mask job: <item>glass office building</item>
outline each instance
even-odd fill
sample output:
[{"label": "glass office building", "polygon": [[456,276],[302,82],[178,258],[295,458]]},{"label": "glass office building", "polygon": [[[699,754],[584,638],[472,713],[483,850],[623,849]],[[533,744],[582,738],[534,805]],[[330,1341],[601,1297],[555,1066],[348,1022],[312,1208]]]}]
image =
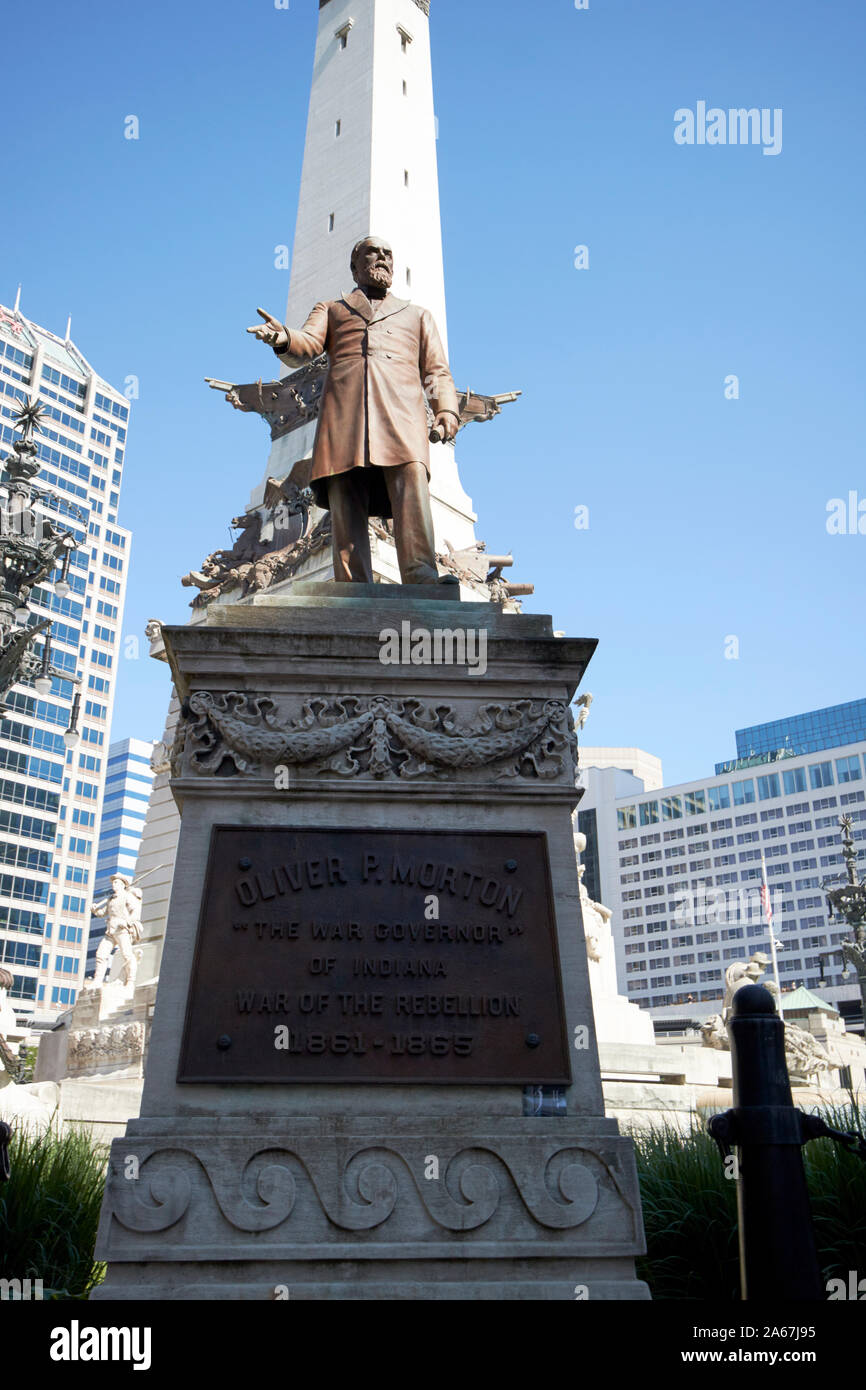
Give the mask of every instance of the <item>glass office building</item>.
[{"label": "glass office building", "polygon": [[[736,732],[737,760],[766,756],[775,752],[806,754],[866,740],[866,698],[743,729]],[[717,764],[717,773],[727,769],[731,764]]]},{"label": "glass office building", "polygon": [[[83,979],[106,765],[131,536],[117,521],[129,416],[128,399],[96,374],[76,345],[25,318],[18,309],[0,307],[0,470],[16,436],[13,416],[23,403],[38,398],[45,408],[44,428],[36,437],[40,470],[35,484],[45,491],[48,511],[75,533],[80,547],[71,554],[68,596],[59,597],[48,582],[35,586],[31,596],[31,624],[50,616],[54,675],[49,695],[41,698],[30,683],[13,685],[0,732],[0,962],[13,974],[12,1001],[20,1024],[49,1023],[74,1002]],[[63,738],[76,692],[80,695],[79,744],[67,750]],[[6,471],[0,471],[0,506],[8,494]]]}]

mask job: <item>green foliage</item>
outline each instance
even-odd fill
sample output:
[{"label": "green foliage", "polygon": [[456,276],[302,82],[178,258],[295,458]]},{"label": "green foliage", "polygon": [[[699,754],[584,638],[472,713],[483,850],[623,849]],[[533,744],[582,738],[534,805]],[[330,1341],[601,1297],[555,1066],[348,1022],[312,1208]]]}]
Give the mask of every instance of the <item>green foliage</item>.
[{"label": "green foliage", "polygon": [[96,1146],[87,1130],[53,1128],[39,1136],[15,1127],[10,1145],[11,1179],[0,1185],[0,1278],[42,1279],[44,1298],[85,1298],[104,1275],[104,1267],[94,1264],[94,1249],[105,1178],[106,1156],[104,1150]]},{"label": "green foliage", "polygon": [[[647,1255],[638,1262],[638,1272],[657,1300],[695,1300],[730,1303],[739,1300],[739,1276],[736,1183],[727,1177],[716,1143],[706,1134],[705,1119],[694,1117],[690,1131],[683,1133],[667,1125],[633,1131],[647,1239]],[[866,1271],[866,1163],[829,1139],[807,1143],[803,1153],[823,1280],[846,1278],[850,1270]],[[843,1130],[861,1129],[864,1116],[856,1104],[822,1110],[822,1116],[832,1128]]]},{"label": "green foliage", "polygon": [[646,1281],[654,1299],[732,1302],[739,1296],[736,1184],[726,1177],[719,1151],[697,1118],[688,1133],[663,1125],[633,1131],[647,1242],[647,1256],[637,1262],[638,1277]]},{"label": "green foliage", "polygon": [[[842,1278],[846,1281],[849,1271],[855,1270],[866,1276],[866,1162],[829,1139],[810,1142],[804,1152],[813,1218],[823,1279]],[[822,1117],[830,1127],[844,1131],[857,1130],[863,1134],[866,1114],[856,1101],[850,1105],[823,1110]]]}]

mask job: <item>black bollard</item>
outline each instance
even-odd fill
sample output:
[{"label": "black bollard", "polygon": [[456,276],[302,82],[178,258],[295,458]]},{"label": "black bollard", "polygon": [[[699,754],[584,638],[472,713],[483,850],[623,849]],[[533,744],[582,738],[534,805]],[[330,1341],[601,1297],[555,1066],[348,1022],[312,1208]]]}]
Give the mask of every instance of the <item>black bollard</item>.
[{"label": "black bollard", "polygon": [[734,1110],[711,1121],[711,1133],[721,1142],[735,1145],[738,1152],[738,1209],[742,1300],[753,1301],[823,1301],[825,1295],[817,1256],[801,1147],[808,1138],[806,1117],[794,1107],[784,1051],[784,1022],[777,1012],[772,995],[761,984],[741,987],[734,995],[728,1026],[732,1058]]}]

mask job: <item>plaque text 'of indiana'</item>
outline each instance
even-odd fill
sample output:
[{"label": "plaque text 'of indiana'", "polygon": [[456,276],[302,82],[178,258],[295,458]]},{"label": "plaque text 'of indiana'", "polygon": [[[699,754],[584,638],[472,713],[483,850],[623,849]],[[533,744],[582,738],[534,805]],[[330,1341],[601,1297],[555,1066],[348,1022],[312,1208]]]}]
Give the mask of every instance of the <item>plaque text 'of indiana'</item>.
[{"label": "plaque text 'of indiana'", "polygon": [[543,834],[216,827],[213,832],[178,1078],[179,1082],[324,1083],[568,1084],[571,1079],[546,844]]}]

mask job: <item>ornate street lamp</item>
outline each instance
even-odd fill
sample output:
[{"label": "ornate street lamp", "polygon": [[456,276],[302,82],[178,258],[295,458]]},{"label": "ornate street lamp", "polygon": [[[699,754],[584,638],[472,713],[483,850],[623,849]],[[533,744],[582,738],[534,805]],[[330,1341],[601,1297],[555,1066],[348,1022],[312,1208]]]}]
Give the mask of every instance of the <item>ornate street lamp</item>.
[{"label": "ornate street lamp", "polygon": [[[36,510],[35,504],[49,496],[32,485],[40,467],[34,435],[41,431],[44,408],[38,399],[23,405],[12,418],[22,434],[13,441],[12,452],[3,462],[7,477],[8,498],[0,511],[0,716],[6,712],[6,697],[16,681],[32,682],[40,696],[50,692],[52,676],[65,676],[51,666],[50,618],[43,618],[28,627],[32,588],[45,581],[59,562],[62,574],[53,589],[60,598],[71,591],[67,579],[71,555],[79,544],[72,532],[57,526],[51,518]],[[41,651],[34,648],[35,639],[45,631]],[[69,725],[74,732],[75,717]]]},{"label": "ornate street lamp", "polygon": [[[841,874],[824,880],[822,884],[828,900],[831,920],[835,917],[845,921],[851,929],[853,940],[843,941],[841,948],[844,961],[855,968],[860,988],[865,1032],[866,1028],[866,883],[860,879],[857,867],[857,851],[854,843],[851,815],[844,815],[838,820],[842,829],[843,853],[846,863],[846,875],[843,883]],[[838,887],[830,887],[834,883],[839,883]]]}]

